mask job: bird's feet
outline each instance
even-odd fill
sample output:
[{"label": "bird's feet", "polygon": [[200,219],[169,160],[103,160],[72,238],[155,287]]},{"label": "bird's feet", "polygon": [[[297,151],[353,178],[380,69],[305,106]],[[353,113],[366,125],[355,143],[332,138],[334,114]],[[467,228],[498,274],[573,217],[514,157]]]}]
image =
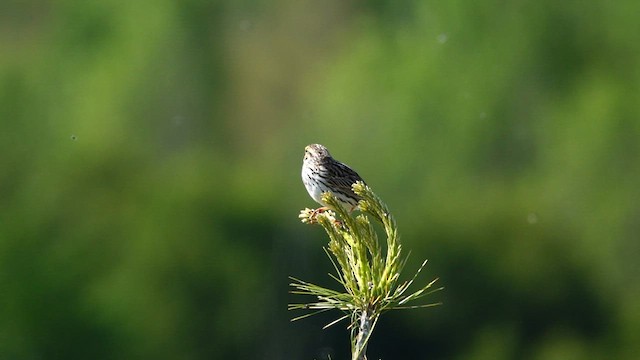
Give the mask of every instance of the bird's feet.
[{"label": "bird's feet", "polygon": [[327,207],[322,207],[312,210],[309,216],[310,218],[315,219],[317,216],[318,215],[330,209]]},{"label": "bird's feet", "polygon": [[[301,211],[301,213],[299,216],[303,223],[314,224],[318,223],[317,216],[330,210],[330,208],[326,207],[321,207],[316,209],[311,209],[307,208]],[[333,221],[334,226],[340,229],[344,229],[344,223],[341,221],[334,218],[334,216],[329,216]]]},{"label": "bird's feet", "polygon": [[318,222],[317,220],[317,216],[329,210],[329,208],[327,207],[319,207],[321,208],[313,209],[305,208],[305,209],[301,211],[299,217],[303,223],[314,224]]}]

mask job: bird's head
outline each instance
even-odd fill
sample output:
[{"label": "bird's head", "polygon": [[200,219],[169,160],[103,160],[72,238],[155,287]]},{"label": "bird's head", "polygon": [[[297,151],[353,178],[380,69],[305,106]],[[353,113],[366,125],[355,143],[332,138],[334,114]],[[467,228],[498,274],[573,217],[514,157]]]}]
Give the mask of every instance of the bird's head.
[{"label": "bird's head", "polygon": [[307,162],[309,161],[318,162],[322,161],[327,158],[330,158],[331,156],[329,152],[325,146],[318,144],[312,144],[305,147],[304,161]]}]

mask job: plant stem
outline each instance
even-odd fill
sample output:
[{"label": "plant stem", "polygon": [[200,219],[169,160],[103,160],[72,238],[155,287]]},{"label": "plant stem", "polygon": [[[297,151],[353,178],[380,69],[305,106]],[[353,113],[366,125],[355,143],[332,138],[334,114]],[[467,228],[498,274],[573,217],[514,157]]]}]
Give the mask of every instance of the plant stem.
[{"label": "plant stem", "polygon": [[370,335],[372,330],[375,325],[375,318],[373,315],[372,311],[368,309],[365,309],[360,313],[359,326],[357,333],[356,340],[353,350],[352,355],[352,360],[366,360],[366,349]]}]

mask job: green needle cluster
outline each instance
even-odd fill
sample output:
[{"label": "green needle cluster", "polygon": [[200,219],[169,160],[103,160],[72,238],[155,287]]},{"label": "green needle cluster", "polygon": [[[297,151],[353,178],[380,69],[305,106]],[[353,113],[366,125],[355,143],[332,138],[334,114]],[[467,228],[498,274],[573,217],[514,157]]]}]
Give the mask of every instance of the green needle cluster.
[{"label": "green needle cluster", "polygon": [[[327,310],[336,309],[343,311],[345,315],[326,325],[325,328],[347,318],[350,320],[352,360],[366,359],[366,349],[368,341],[380,315],[388,310],[430,307],[438,304],[409,305],[407,304],[443,288],[432,288],[437,278],[413,292],[407,292],[426,263],[426,259],[409,281],[398,281],[408,257],[402,257],[402,249],[395,220],[382,200],[367,186],[361,182],[356,182],[353,186],[353,190],[361,199],[358,205],[361,213],[355,216],[348,212],[330,191],[323,194],[323,201],[333,209],[319,213],[315,210],[307,209],[301,211],[300,217],[303,223],[320,224],[326,231],[330,239],[328,246],[325,250],[337,273],[329,275],[345,289],[338,291],[330,289],[292,277],[293,294],[312,295],[316,301],[289,305],[289,310],[312,310],[292,320],[298,320]],[[378,234],[369,219],[371,217],[379,221],[384,229],[386,240],[386,252],[380,245]]]}]

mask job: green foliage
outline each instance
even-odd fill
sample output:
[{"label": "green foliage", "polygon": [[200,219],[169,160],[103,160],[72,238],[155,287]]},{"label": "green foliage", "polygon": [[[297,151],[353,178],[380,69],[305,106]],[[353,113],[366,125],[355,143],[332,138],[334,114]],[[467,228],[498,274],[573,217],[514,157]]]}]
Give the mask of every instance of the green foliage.
[{"label": "green foliage", "polygon": [[[338,217],[330,210],[320,213],[316,210],[306,209],[302,211],[300,217],[303,223],[319,223],[325,230],[330,238],[327,254],[333,263],[337,275],[332,277],[344,288],[345,292],[336,291],[294,278],[291,286],[295,288],[293,294],[310,295],[317,298],[317,302],[289,305],[289,310],[307,309],[314,310],[311,315],[327,310],[336,309],[348,313],[326,327],[348,317],[350,318],[352,360],[364,359],[368,342],[379,317],[383,312],[395,309],[405,309],[408,302],[418,299],[440,289],[430,290],[436,279],[412,293],[405,294],[426,263],[425,261],[411,280],[397,285],[406,260],[401,255],[401,246],[395,221],[387,207],[368,186],[361,182],[356,182],[353,186],[354,192],[362,197],[358,206],[363,213],[355,217],[347,211],[331,193],[323,193],[323,201],[337,212]],[[378,240],[378,236],[368,218],[367,214],[380,221],[386,234],[386,252],[382,250]],[[438,304],[428,304],[411,308],[432,306]],[[309,316],[305,315],[293,319],[295,320]]]},{"label": "green foliage", "polygon": [[430,256],[429,269],[447,284],[437,311],[392,312],[382,318],[367,353],[373,358],[415,359],[417,353],[432,359],[636,359],[640,349],[640,241],[640,141],[640,52],[639,1],[401,1],[231,1],[217,0],[59,1],[9,0],[0,4],[0,358],[131,359],[340,359],[342,331],[317,326],[335,319],[326,313],[303,322],[289,323],[286,275],[294,273],[305,279],[325,279],[326,259],[318,250],[322,237],[289,216],[308,198],[298,176],[304,145],[320,142],[353,167],[381,194],[402,226],[403,246],[413,251],[406,268],[419,268],[421,258]]}]

